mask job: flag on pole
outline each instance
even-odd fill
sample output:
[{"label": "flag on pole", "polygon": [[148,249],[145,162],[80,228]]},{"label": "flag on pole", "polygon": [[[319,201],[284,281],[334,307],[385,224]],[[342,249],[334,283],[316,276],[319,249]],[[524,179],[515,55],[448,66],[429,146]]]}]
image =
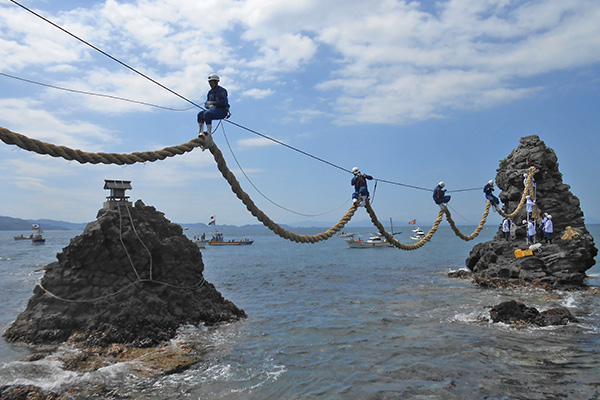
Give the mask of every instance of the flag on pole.
[{"label": "flag on pole", "polygon": [[33,224],[32,227],[32,229],[39,229],[39,225],[37,224]]},{"label": "flag on pole", "polygon": [[416,219],[411,220],[413,221],[409,221],[409,225],[416,225]]},{"label": "flag on pole", "polygon": [[209,223],[208,224],[209,226],[215,224],[215,220],[214,216],[211,216],[211,219]]}]

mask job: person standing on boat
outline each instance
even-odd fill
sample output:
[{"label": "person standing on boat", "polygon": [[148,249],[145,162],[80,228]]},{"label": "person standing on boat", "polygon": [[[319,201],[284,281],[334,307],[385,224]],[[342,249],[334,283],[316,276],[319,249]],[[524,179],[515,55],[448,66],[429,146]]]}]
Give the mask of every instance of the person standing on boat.
[{"label": "person standing on boat", "polygon": [[[210,135],[212,132],[212,121],[226,118],[230,115],[229,110],[228,95],[227,90],[219,85],[220,77],[216,74],[211,74],[208,78],[208,82],[211,88],[207,94],[207,98],[205,105],[207,109],[199,112],[197,116],[197,120],[199,125],[199,138],[203,135]],[[203,126],[205,122],[207,130],[203,132]]]},{"label": "person standing on boat", "polygon": [[436,204],[440,205],[441,208],[446,207],[446,203],[450,202],[451,197],[450,195],[446,195],[446,189],[442,189],[445,187],[445,183],[442,181],[434,188],[433,193],[433,199]]},{"label": "person standing on boat", "polygon": [[489,200],[494,208],[496,208],[499,203],[499,199],[495,196],[493,194],[494,188],[494,184],[493,180],[491,180],[484,186],[483,191],[487,200]]},{"label": "person standing on boat", "polygon": [[362,196],[362,203],[359,205],[365,206],[369,194],[366,180],[371,180],[374,178],[370,175],[362,174],[356,166],[351,170],[354,175],[351,181],[351,185],[356,189],[352,195],[353,202],[357,204],[359,195]]}]

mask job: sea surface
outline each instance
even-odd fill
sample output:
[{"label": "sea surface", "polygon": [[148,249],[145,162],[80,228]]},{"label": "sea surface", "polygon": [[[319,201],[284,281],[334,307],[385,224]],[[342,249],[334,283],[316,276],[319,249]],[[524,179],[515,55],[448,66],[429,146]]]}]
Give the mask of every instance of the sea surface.
[{"label": "sea surface", "polygon": [[[442,226],[431,242],[419,250],[408,252],[393,248],[349,249],[343,239],[335,237],[320,244],[297,244],[282,239],[266,230],[236,230],[224,233],[227,239],[248,237],[256,241],[252,246],[210,247],[202,250],[206,278],[227,298],[246,311],[249,317],[241,322],[215,327],[183,327],[175,341],[195,344],[206,351],[199,362],[182,373],[149,377],[135,362],[118,364],[88,373],[62,371],[60,357],[76,350],[62,345],[53,356],[34,362],[22,361],[37,350],[29,345],[9,343],[0,338],[0,384],[32,384],[59,393],[76,387],[81,398],[162,400],[167,399],[583,399],[600,399],[600,296],[583,292],[548,293],[535,290],[497,290],[477,288],[467,280],[447,278],[447,272],[462,268],[473,244],[492,239],[497,227],[486,227],[475,241],[463,242],[446,226]],[[45,246],[12,239],[21,232],[0,232],[0,328],[3,332],[24,308],[43,274],[43,265],[50,263],[79,231],[47,231]],[[512,298],[542,310],[565,305],[581,322],[565,326],[541,328],[518,328],[488,322],[490,307]],[[597,265],[588,271],[588,285],[600,287],[600,270]],[[408,227],[397,239],[410,244]],[[600,226],[587,226],[598,242]],[[309,234],[320,230],[298,229],[298,233]],[[203,232],[187,230],[189,238]],[[471,233],[474,227],[461,227],[462,232]]]}]

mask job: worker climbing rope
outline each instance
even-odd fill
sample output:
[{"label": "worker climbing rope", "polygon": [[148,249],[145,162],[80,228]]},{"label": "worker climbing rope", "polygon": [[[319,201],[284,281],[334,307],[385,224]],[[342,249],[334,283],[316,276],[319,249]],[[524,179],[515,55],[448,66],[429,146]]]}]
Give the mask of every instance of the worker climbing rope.
[{"label": "worker climbing rope", "polygon": [[353,203],[357,204],[359,201],[359,195],[362,199],[361,206],[365,206],[369,198],[369,194],[366,180],[373,180],[372,176],[361,173],[361,172],[357,167],[353,167],[352,172],[354,175],[351,180],[351,184],[356,189],[352,195]]},{"label": "worker climbing rope", "polygon": [[494,182],[493,180],[489,180],[487,184],[484,186],[483,191],[485,195],[486,199],[490,201],[495,210],[497,210],[497,206],[499,205],[499,199],[495,196],[493,195],[494,187]]}]

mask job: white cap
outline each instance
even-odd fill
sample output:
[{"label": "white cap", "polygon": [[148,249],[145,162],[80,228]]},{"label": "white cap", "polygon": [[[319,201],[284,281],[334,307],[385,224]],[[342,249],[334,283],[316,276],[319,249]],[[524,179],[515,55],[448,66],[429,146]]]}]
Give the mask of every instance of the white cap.
[{"label": "white cap", "polygon": [[439,186],[442,188],[446,185],[445,184],[443,181],[440,181],[438,185]]}]

